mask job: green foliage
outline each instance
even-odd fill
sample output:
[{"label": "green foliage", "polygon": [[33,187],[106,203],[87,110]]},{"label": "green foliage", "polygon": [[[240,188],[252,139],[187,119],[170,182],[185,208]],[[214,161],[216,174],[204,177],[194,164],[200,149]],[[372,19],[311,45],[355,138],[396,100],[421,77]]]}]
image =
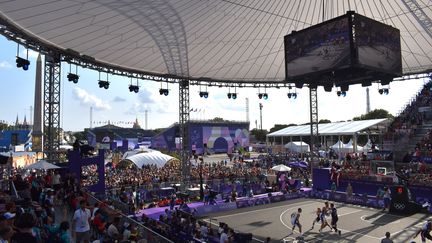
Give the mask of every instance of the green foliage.
[{"label": "green foliage", "polygon": [[382,109],[376,109],[372,111],[359,117],[354,117],[353,119],[354,121],[365,120],[376,119],[387,118],[392,119],[395,117],[386,110]]},{"label": "green foliage", "polygon": [[6,123],[0,122],[0,130],[5,130],[9,127]]},{"label": "green foliage", "polygon": [[331,123],[331,121],[327,119],[321,119],[321,121],[320,119],[318,123],[320,124]]},{"label": "green foliage", "polygon": [[268,133],[268,131],[266,130],[254,129],[253,128],[250,132],[251,135],[255,136],[256,139],[261,142],[265,142],[266,140],[266,136]]},{"label": "green foliage", "polygon": [[288,124],[290,125],[282,124],[275,124],[274,127],[271,128],[269,132],[270,133],[280,130],[287,127],[294,126],[298,126],[295,124]]},{"label": "green foliage", "polygon": [[224,120],[225,119],[218,117],[216,117],[212,119],[209,121],[219,122],[223,122]]},{"label": "green foliage", "polygon": [[84,132],[77,132],[73,133],[73,136],[77,139],[81,141],[82,140],[87,140],[86,131],[82,131]]}]

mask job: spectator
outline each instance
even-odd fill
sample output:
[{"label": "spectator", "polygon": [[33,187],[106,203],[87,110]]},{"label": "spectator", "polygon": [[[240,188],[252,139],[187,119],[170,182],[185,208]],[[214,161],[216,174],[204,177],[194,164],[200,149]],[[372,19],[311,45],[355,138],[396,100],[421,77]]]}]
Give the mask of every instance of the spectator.
[{"label": "spectator", "polygon": [[85,207],[85,201],[81,199],[78,209],[75,210],[72,221],[72,235],[76,240],[77,243],[83,242],[85,243],[89,243],[90,241],[90,226],[89,221],[91,217],[91,213],[90,210]]},{"label": "spectator", "polygon": [[10,242],[11,240],[11,238],[14,233],[12,227],[5,225],[1,227],[0,228],[0,242],[5,243]]},{"label": "spectator", "polygon": [[124,228],[122,236],[122,241],[125,242],[130,240],[131,234],[131,225],[127,222],[126,221],[123,225]]},{"label": "spectator", "polygon": [[228,227],[225,226],[222,233],[221,232],[219,243],[226,243],[230,242],[228,240]]},{"label": "spectator", "polygon": [[15,232],[11,238],[11,242],[14,243],[38,243],[37,239],[33,234],[32,229],[35,225],[35,219],[32,214],[28,213],[24,213],[18,217],[15,226],[17,227],[17,231]]},{"label": "spectator", "polygon": [[122,239],[122,235],[120,234],[118,229],[120,225],[120,219],[119,217],[115,217],[113,221],[109,226],[107,230],[107,234],[110,239],[115,240],[120,240]]},{"label": "spectator", "polygon": [[393,243],[393,242],[390,238],[390,233],[388,232],[385,233],[385,238],[381,240],[381,243]]},{"label": "spectator", "polygon": [[64,221],[60,223],[59,233],[60,243],[70,243],[70,235],[68,233],[69,227],[69,223],[68,221]]}]

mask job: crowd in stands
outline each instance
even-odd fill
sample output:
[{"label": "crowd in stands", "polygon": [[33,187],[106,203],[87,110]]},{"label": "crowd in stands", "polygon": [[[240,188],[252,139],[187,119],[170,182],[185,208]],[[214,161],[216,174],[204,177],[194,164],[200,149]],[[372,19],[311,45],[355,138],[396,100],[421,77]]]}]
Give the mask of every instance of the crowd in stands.
[{"label": "crowd in stands", "polygon": [[410,136],[414,134],[416,129],[418,125],[422,125],[426,117],[424,112],[419,112],[419,107],[430,107],[432,103],[432,98],[431,94],[432,82],[429,82],[424,85],[422,89],[411,103],[406,106],[402,113],[393,120],[392,124],[388,127],[389,133],[386,135],[395,135],[396,139],[401,137]]}]

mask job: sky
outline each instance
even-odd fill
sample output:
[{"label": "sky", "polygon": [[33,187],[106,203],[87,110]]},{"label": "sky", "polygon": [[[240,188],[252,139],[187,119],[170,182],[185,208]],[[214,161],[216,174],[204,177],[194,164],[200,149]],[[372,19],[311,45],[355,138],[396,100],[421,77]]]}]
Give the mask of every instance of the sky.
[{"label": "sky", "polygon": [[[61,81],[61,127],[66,131],[81,131],[91,126],[100,126],[109,122],[124,127],[133,127],[130,123],[138,119],[140,126],[145,129],[145,111],[148,110],[148,118],[147,129],[166,128],[179,120],[178,108],[178,85],[154,82],[149,80],[139,80],[140,93],[131,93],[128,89],[132,79],[113,75],[108,76],[110,86],[108,90],[99,88],[98,83],[99,76],[98,72],[78,67],[79,82],[75,84],[66,80],[70,65],[62,62]],[[287,99],[288,88],[260,90],[269,94],[269,99],[263,100],[258,98],[258,89],[248,88],[237,89],[238,96],[236,100],[227,98],[228,88],[207,87],[210,96],[206,99],[199,97],[199,90],[205,91],[206,87],[190,86],[190,108],[194,110],[190,114],[190,119],[211,119],[215,117],[220,117],[226,120],[243,121],[249,120],[251,129],[255,128],[260,126],[260,113],[259,104],[262,103],[262,128],[268,130],[276,124],[302,124],[310,121],[309,108],[309,88],[290,90],[298,93],[297,99]],[[32,115],[30,107],[34,106],[35,72],[37,53],[29,50],[30,69],[25,71],[16,67],[17,44],[0,35],[0,119],[13,125],[17,116],[21,123],[26,115],[28,122]],[[333,122],[350,120],[355,117],[366,113],[366,89],[360,85],[351,85],[346,97],[337,97],[335,87],[332,92],[325,92],[322,87],[318,88],[318,120],[327,119]],[[412,80],[392,82],[389,87],[389,95],[380,95],[378,91],[379,87],[376,83],[369,87],[370,91],[370,102],[371,110],[378,109],[385,109],[394,115],[398,114],[422,87],[426,80],[416,79]],[[169,89],[169,96],[164,96],[159,94],[160,87]],[[19,52],[20,57],[26,57],[26,50],[21,45]],[[249,99],[249,118],[246,111],[247,103],[245,99]],[[90,124],[90,110],[93,106],[93,120]],[[106,79],[106,74],[101,74],[102,79]],[[132,80],[135,85],[137,80]],[[71,71],[75,71],[74,65]]]}]

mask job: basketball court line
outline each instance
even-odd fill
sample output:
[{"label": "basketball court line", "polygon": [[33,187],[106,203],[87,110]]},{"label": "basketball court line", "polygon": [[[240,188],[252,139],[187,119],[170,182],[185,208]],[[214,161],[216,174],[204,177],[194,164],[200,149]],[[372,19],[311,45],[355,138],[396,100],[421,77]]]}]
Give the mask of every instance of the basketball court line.
[{"label": "basketball court line", "polygon": [[[298,202],[290,204],[260,209],[219,216],[211,219],[218,219],[238,216],[239,215],[243,215],[253,213],[258,211],[262,211],[271,210],[277,208],[281,208],[289,206],[289,208],[284,210],[280,215],[279,219],[283,226],[290,230],[291,230],[291,226],[284,222],[285,220],[282,219],[284,214],[286,214],[288,211],[297,209],[299,206],[304,207],[321,203],[316,201],[306,200],[307,201]],[[365,237],[375,240],[381,240],[383,237],[377,237],[362,233],[361,234],[361,229],[357,232],[345,229],[337,228],[343,232],[352,234],[351,236],[359,235]],[[299,233],[298,230],[293,230],[295,231],[286,236],[281,239],[282,241],[287,240],[298,240],[298,238],[290,235],[294,233]],[[363,211],[369,211],[366,207],[361,209],[356,210],[342,214],[338,215],[340,217],[356,213]],[[325,241],[333,241],[324,239],[328,236],[331,236],[331,233],[326,235],[319,236],[313,236],[314,239]],[[388,216],[394,217],[399,219],[401,218],[406,218],[402,216],[388,214]],[[390,234],[394,235],[406,230],[407,229],[403,229]],[[355,209],[351,207],[356,205],[351,205],[339,204],[346,206],[348,208]],[[361,217],[367,217],[364,215],[359,217],[359,219],[368,222],[368,221]],[[419,223],[409,228],[413,228],[423,224],[424,223]],[[263,242],[263,240],[255,238],[252,239],[258,242]],[[211,222],[212,225],[218,226],[217,222]],[[207,222],[210,222],[209,218],[204,220]],[[302,236],[305,237],[305,235]]]},{"label": "basketball court line", "polygon": [[[344,229],[340,228],[337,228],[342,231],[351,233],[354,235],[359,235],[374,239],[380,240],[381,238],[376,237],[365,234]],[[282,212],[279,218],[280,218],[280,221],[286,228],[291,229],[292,227],[286,224],[282,218],[285,213],[290,210],[292,210],[296,207],[292,207]],[[355,213],[360,212],[365,210],[360,209],[362,210],[355,210],[351,212],[348,212],[344,214],[340,214],[339,217]],[[314,237],[317,239],[324,240],[324,238],[318,237]],[[294,232],[299,233],[297,230],[294,230]],[[287,237],[289,238],[296,239],[293,237]],[[310,204],[315,204],[316,202],[312,203]],[[285,239],[286,237],[282,238]]]},{"label": "basketball court line", "polygon": [[311,205],[316,203],[317,202],[313,202],[309,201],[312,203],[305,204],[305,202],[309,202],[308,201],[305,201],[301,202],[290,204],[273,207],[266,208],[254,210],[252,210],[244,212],[237,213],[231,214],[215,217],[212,217],[216,219],[222,218],[226,218],[228,217],[240,215],[263,211],[270,210],[277,208],[285,207],[294,205],[298,205],[298,204],[306,206],[307,205]]}]

